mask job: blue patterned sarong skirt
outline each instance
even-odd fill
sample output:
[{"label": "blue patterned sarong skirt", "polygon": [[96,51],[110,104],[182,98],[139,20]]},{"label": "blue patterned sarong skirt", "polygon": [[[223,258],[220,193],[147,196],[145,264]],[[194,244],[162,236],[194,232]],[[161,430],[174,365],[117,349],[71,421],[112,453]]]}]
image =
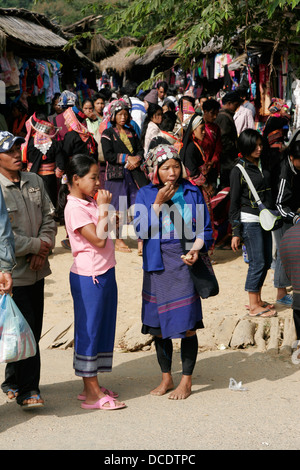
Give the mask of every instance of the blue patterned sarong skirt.
[{"label": "blue patterned sarong skirt", "polygon": [[184,338],[187,330],[193,330],[199,328],[203,328],[201,301],[192,281],[189,272],[187,265],[184,264],[181,258],[182,250],[180,242],[175,240],[161,241],[161,250],[164,267],[163,271],[144,272],[142,296],[142,319],[143,325],[142,332],[157,335],[162,335],[163,338]]},{"label": "blue patterned sarong skirt", "polygon": [[95,283],[92,276],[82,276],[70,272],[70,283],[74,306],[74,360],[73,364],[75,371],[75,375],[82,377],[93,377],[99,372],[110,372],[112,368],[113,353],[115,334],[117,307],[117,287],[115,277],[115,268],[111,268],[104,274],[95,277]]}]

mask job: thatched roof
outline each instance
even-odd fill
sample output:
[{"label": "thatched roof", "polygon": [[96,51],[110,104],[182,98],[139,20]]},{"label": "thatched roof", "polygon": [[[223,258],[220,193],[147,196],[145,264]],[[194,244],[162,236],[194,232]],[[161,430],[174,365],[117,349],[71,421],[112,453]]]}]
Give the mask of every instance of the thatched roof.
[{"label": "thatched roof", "polygon": [[70,25],[63,27],[63,31],[68,33],[77,34],[81,32],[83,32],[90,31],[97,23],[100,18],[102,18],[102,15],[90,15]]},{"label": "thatched roof", "polygon": [[34,13],[24,9],[6,8],[8,9],[0,8],[0,31],[2,38],[10,39],[14,41],[22,42],[30,47],[61,49],[66,45],[67,41],[64,37],[60,29],[55,25],[44,15]]},{"label": "thatched roof", "polygon": [[117,73],[121,74],[128,70],[132,68],[135,62],[140,56],[135,54],[127,55],[132,48],[133,47],[126,47],[128,48],[123,48],[119,50],[116,54],[103,60],[99,63],[99,67],[101,71],[108,69],[114,69]]},{"label": "thatched roof", "polygon": [[115,41],[116,45],[120,48],[122,48],[138,46],[142,43],[141,42],[139,39],[131,37],[125,36],[127,37],[123,37]]},{"label": "thatched roof", "polygon": [[107,39],[103,36],[101,34],[98,34],[94,35],[91,41],[91,46],[90,51],[91,59],[97,62],[109,56],[111,56],[117,53],[118,49],[117,45],[114,42]]},{"label": "thatched roof", "polygon": [[117,73],[122,74],[123,72],[131,70],[133,66],[138,65],[147,65],[153,62],[157,59],[163,55],[175,55],[173,48],[176,42],[177,41],[173,38],[165,41],[163,46],[161,43],[149,47],[144,55],[142,56],[133,53],[128,55],[129,51],[132,50],[133,46],[127,47],[122,48],[114,55],[103,60],[99,63],[99,67],[101,71],[108,69],[114,69]]},{"label": "thatched roof", "polygon": [[8,40],[14,46],[14,50],[20,55],[25,47],[28,55],[28,50],[32,49],[33,54],[40,53],[40,54],[51,53],[68,54],[76,60],[86,66],[97,68],[96,64],[89,59],[75,48],[67,52],[63,52],[63,48],[67,45],[68,41],[61,29],[49,20],[45,15],[36,13],[25,9],[7,8],[0,8],[0,56],[5,52]]},{"label": "thatched roof", "polygon": [[[176,39],[172,38],[165,40],[163,44],[161,43],[151,46],[147,49],[147,51],[143,56],[136,60],[135,65],[146,65],[150,64],[156,60],[163,55],[166,54],[170,55],[171,54],[176,43]],[[174,55],[176,55],[175,53],[174,51]]]}]

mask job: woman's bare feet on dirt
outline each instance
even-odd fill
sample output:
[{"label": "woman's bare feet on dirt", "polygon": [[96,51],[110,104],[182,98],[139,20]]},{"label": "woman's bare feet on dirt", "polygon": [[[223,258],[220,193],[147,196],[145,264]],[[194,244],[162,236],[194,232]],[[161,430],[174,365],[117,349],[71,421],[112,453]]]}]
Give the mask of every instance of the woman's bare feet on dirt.
[{"label": "woman's bare feet on dirt", "polygon": [[192,378],[191,376],[182,376],[181,382],[180,383],[176,389],[171,393],[170,393],[168,398],[174,400],[180,400],[188,398],[191,394]]},{"label": "woman's bare feet on dirt", "polygon": [[161,382],[160,385],[151,391],[150,394],[156,396],[161,396],[167,393],[168,391],[173,389],[175,387],[174,386],[171,374],[163,373],[163,377]]}]

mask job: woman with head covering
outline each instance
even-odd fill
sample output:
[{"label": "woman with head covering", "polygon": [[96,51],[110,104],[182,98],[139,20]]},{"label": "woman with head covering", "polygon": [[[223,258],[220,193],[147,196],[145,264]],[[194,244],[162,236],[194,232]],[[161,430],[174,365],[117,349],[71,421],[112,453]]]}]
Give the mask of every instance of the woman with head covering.
[{"label": "woman with head covering", "polygon": [[[78,108],[76,104],[72,106],[73,103],[76,97],[73,93],[66,93],[62,99],[62,103],[68,107],[63,113],[57,117],[63,116],[64,124],[67,130],[63,137],[62,148],[67,163],[75,154],[81,154],[91,156],[98,163],[98,145],[92,133],[88,130],[86,122],[86,115]],[[68,239],[64,239],[61,243],[63,247],[70,249],[70,244]],[[63,198],[63,204],[65,204],[65,198]],[[64,206],[60,205],[63,211]]]},{"label": "woman with head covering", "polygon": [[63,144],[63,150],[67,158],[72,158],[76,154],[83,154],[91,156],[98,162],[98,157],[97,144],[92,133],[88,130],[86,122],[86,116],[76,105],[68,108],[63,114],[64,114],[65,123],[68,130],[64,137]]},{"label": "woman with head covering", "polygon": [[130,125],[130,115],[128,103],[121,99],[113,102],[110,108],[110,119],[111,127],[106,128],[102,133],[101,142],[104,158],[106,162],[106,175],[105,188],[112,193],[112,205],[121,219],[115,246],[116,250],[124,252],[131,252],[131,250],[120,237],[121,233],[122,219],[125,215],[130,207],[134,205],[137,192],[139,186],[147,183],[145,174],[141,171],[140,166],[143,161],[144,154],[142,145],[136,133]]},{"label": "woman with head covering", "polygon": [[62,112],[53,117],[52,123],[54,123],[55,127],[59,128],[56,138],[56,140],[60,141],[64,139],[64,137],[68,130],[68,128],[65,122],[65,118],[64,114],[69,108],[78,105],[78,99],[76,94],[68,90],[64,90],[60,95],[58,100],[57,105],[62,111]]},{"label": "woman with head covering", "polygon": [[[201,146],[205,133],[205,122],[203,117],[199,114],[195,113],[190,120],[183,139],[183,146],[180,152],[180,156],[186,168],[189,180],[200,188],[202,192],[210,214],[211,220],[213,226],[213,214],[210,205],[210,200],[214,193],[214,189],[212,184],[208,182],[208,169],[206,165],[206,156]],[[214,229],[214,238],[217,239],[217,233]]]},{"label": "woman with head covering", "polygon": [[57,179],[62,177],[65,167],[65,160],[61,143],[55,140],[56,135],[58,131],[43,113],[35,113],[26,121],[27,136],[26,134],[25,142],[22,146],[22,160],[26,167],[27,171],[37,173],[44,181],[46,189],[55,208],[57,201]]},{"label": "woman with head covering", "polygon": [[[154,335],[158,361],[162,372],[162,382],[150,393],[154,395],[163,395],[174,387],[171,373],[172,359],[172,338],[181,338],[181,349],[183,370],[181,382],[169,398],[174,399],[185,399],[191,394],[192,375],[196,360],[198,348],[196,329],[203,328],[201,302],[190,276],[189,269],[197,260],[201,249],[207,250],[213,241],[209,215],[202,195],[198,188],[185,179],[186,172],[176,149],[169,144],[159,144],[148,152],[145,164],[151,183],[139,190],[136,200],[134,221],[136,233],[143,241],[143,268],[144,274],[142,296],[142,333]],[[184,252],[180,239],[183,233],[179,233],[183,223],[189,230],[190,236],[186,237],[192,241]],[[173,203],[178,211],[173,219],[171,215]]]}]

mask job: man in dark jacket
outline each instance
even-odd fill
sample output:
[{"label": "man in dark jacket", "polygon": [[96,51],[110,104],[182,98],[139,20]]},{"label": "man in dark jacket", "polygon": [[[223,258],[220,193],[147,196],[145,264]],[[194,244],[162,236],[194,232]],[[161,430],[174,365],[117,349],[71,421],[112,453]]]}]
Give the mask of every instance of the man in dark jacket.
[{"label": "man in dark jacket", "polygon": [[237,132],[233,117],[235,112],[241,103],[241,99],[238,92],[233,91],[227,93],[222,100],[222,107],[214,123],[219,126],[221,131],[222,151],[220,155],[220,189],[230,186],[230,172],[233,167],[238,154],[237,147]]},{"label": "man in dark jacket", "polygon": [[278,194],[276,202],[276,206],[287,224],[297,224],[300,214],[298,211],[300,208],[300,141],[296,141],[289,150],[290,155],[285,158],[282,163],[281,168],[280,181]]},{"label": "man in dark jacket", "polygon": [[283,226],[273,232],[274,234],[277,250],[274,274],[274,285],[278,290],[277,303],[291,308],[293,299],[291,295],[287,293],[287,289],[290,285],[290,279],[287,277],[281,261],[279,248],[281,240],[285,232],[300,221],[300,141],[296,141],[296,134],[286,151],[286,157],[282,159],[278,193],[276,201],[276,205],[284,221]]}]

